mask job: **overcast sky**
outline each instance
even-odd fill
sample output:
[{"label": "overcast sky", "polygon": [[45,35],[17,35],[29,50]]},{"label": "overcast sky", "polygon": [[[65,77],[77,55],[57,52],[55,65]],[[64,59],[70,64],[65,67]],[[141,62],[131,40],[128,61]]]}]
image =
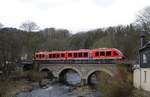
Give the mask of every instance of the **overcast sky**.
[{"label": "overcast sky", "polygon": [[0,0],[0,22],[4,25],[8,27],[14,27],[18,28],[21,23],[25,21],[31,20],[38,24],[39,25],[41,29],[48,27],[63,28],[67,29],[74,33],[80,31],[84,31],[92,29],[106,27],[111,26],[115,26],[120,24],[124,25],[129,24],[134,21],[139,10],[140,10],[146,7],[146,6],[150,6],[150,0]]}]

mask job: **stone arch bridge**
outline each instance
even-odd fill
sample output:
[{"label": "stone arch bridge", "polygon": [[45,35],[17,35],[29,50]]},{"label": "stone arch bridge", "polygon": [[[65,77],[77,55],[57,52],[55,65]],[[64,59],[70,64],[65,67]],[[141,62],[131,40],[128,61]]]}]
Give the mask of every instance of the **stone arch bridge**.
[{"label": "stone arch bridge", "polygon": [[55,76],[58,80],[62,72],[69,69],[69,70],[73,70],[77,72],[80,76],[81,80],[81,84],[88,84],[88,77],[95,72],[100,71],[100,72],[104,72],[110,75],[110,76],[114,76],[117,71],[116,66],[116,64],[38,64],[39,70],[40,72],[46,70],[50,71],[53,74],[54,78]]}]

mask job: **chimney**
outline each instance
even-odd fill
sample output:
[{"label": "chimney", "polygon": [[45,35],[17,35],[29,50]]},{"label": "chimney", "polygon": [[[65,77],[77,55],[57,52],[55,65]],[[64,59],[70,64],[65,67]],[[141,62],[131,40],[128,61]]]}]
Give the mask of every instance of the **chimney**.
[{"label": "chimney", "polygon": [[145,31],[143,31],[140,36],[141,42],[141,48],[145,45],[146,39],[145,41],[146,34],[145,36]]}]

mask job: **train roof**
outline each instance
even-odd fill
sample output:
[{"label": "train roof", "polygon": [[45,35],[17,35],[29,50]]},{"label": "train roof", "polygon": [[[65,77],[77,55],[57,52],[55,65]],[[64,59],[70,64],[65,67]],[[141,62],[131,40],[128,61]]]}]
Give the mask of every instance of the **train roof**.
[{"label": "train roof", "polygon": [[58,53],[71,52],[84,52],[94,50],[114,50],[119,52],[120,54],[121,52],[121,51],[115,48],[98,48],[94,49],[83,49],[75,50],[61,51],[40,51],[35,53],[37,54],[50,53]]},{"label": "train roof", "polygon": [[95,48],[97,49],[92,49],[95,50],[119,50],[115,48]]},{"label": "train roof", "polygon": [[48,51],[38,51],[40,52],[35,52],[38,54],[48,53]]},{"label": "train roof", "polygon": [[85,52],[90,50],[88,49],[80,49],[78,50],[71,50],[66,52]]}]

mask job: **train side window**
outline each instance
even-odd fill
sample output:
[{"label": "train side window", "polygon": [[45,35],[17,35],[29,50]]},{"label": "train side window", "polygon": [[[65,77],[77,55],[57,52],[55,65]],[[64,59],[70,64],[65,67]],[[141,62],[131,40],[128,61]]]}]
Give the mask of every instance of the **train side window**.
[{"label": "train side window", "polygon": [[84,52],[84,57],[88,57],[88,53],[86,52]]},{"label": "train side window", "polygon": [[42,58],[46,57],[44,56],[46,55],[42,54]]},{"label": "train side window", "polygon": [[39,54],[39,58],[41,58],[41,54]]},{"label": "train side window", "polygon": [[52,54],[49,54],[49,58],[52,58]]},{"label": "train side window", "polygon": [[118,54],[115,50],[114,52],[114,56],[118,56]]},{"label": "train side window", "polygon": [[95,56],[99,56],[99,52],[97,52],[96,51]]},{"label": "train side window", "polygon": [[64,57],[66,55],[62,54],[61,53],[61,57]]},{"label": "train side window", "polygon": [[61,57],[59,55],[59,54],[57,54],[57,58]]},{"label": "train side window", "polygon": [[40,57],[38,56],[40,55],[36,55],[36,58]]},{"label": "train side window", "polygon": [[100,51],[100,56],[105,56],[105,52],[103,50],[101,53]]},{"label": "train side window", "polygon": [[77,53],[74,53],[74,57],[77,57]]},{"label": "train side window", "polygon": [[68,57],[72,57],[72,53],[68,53]]},{"label": "train side window", "polygon": [[82,58],[82,53],[78,53],[80,58],[81,56]]},{"label": "train side window", "polygon": [[106,54],[106,56],[111,56],[111,51],[107,51]]},{"label": "train side window", "polygon": [[56,54],[53,54],[53,58],[56,58]]}]

